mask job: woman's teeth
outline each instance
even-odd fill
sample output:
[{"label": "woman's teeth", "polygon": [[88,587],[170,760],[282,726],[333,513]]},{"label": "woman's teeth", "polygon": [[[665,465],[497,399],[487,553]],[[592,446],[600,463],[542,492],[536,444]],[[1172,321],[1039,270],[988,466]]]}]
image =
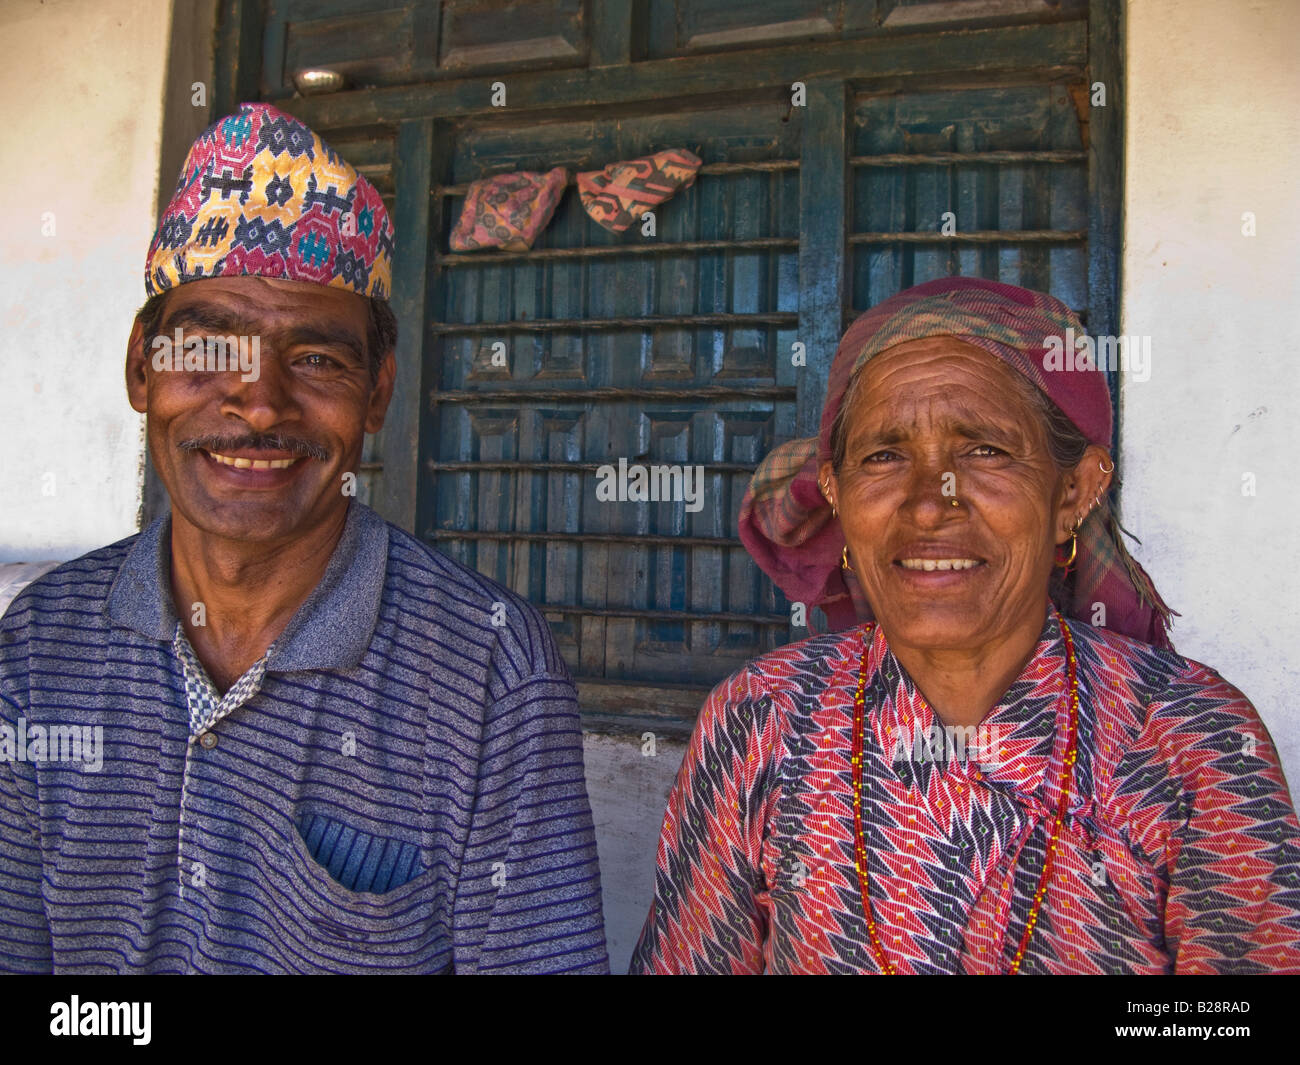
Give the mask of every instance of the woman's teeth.
[{"label": "woman's teeth", "polygon": [[297,458],[270,460],[255,460],[239,457],[230,457],[214,452],[207,452],[213,459],[222,464],[243,469],[278,469],[287,468],[295,462]]},{"label": "woman's teeth", "polygon": [[911,570],[922,570],[928,572],[939,570],[964,570],[972,568],[980,564],[980,560],[972,559],[955,558],[953,559],[901,559],[900,564],[905,568]]}]

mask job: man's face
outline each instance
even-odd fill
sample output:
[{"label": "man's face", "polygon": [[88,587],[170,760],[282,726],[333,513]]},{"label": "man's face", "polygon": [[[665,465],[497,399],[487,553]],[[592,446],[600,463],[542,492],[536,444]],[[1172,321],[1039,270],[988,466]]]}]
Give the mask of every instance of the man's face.
[{"label": "man's face", "polygon": [[273,543],[293,539],[341,514],[348,504],[343,475],[358,468],[365,434],[380,429],[393,388],[394,364],[390,353],[385,359],[377,382],[372,385],[367,348],[368,303],[358,294],[308,283],[256,277],[211,278],[183,284],[168,292],[156,334],[174,342],[178,326],[185,338],[258,337],[259,356],[256,379],[236,368],[216,371],[154,368],[156,348],[137,323],[132,333],[126,363],[131,406],[147,415],[151,459],[179,514],[201,531],[231,540]]}]

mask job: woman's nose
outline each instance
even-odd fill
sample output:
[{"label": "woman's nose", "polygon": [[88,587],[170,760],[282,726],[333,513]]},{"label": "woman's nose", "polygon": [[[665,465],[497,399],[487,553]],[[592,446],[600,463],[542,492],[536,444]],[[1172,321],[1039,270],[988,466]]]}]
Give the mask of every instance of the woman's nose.
[{"label": "woman's nose", "polygon": [[906,485],[904,502],[902,508],[911,519],[923,527],[933,526],[947,519],[958,509],[951,506],[951,500],[956,497],[956,476],[945,457],[931,456],[914,462]]}]

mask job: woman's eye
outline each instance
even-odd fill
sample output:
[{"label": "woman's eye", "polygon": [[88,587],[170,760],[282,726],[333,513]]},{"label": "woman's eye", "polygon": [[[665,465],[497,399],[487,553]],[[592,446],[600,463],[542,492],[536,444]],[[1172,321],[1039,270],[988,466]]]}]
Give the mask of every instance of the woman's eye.
[{"label": "woman's eye", "polygon": [[865,464],[882,464],[898,457],[896,453],[892,451],[884,450],[869,454],[864,461]]},{"label": "woman's eye", "polygon": [[989,445],[979,445],[972,449],[972,454],[980,456],[1001,456],[1007,454],[999,448]]}]

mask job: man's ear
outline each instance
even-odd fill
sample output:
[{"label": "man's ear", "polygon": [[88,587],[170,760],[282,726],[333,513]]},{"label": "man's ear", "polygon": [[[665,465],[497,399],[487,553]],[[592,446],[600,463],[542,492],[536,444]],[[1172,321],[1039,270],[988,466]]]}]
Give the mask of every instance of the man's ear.
[{"label": "man's ear", "polygon": [[129,400],[133,409],[141,413],[147,413],[147,365],[148,353],[145,347],[144,327],[138,317],[134,322],[129,336],[125,368],[126,383]]},{"label": "man's ear", "polygon": [[372,434],[378,432],[383,426],[395,386],[396,368],[394,353],[390,348],[382,359],[375,383],[371,391],[368,403],[365,424],[365,431]]}]

